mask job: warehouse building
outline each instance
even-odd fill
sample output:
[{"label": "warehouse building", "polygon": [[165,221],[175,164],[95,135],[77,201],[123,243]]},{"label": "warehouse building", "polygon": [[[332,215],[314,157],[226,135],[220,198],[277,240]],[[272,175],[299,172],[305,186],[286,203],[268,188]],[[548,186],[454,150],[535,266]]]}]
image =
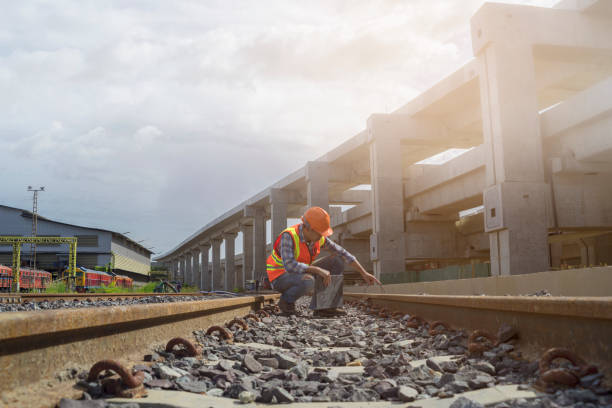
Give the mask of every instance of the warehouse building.
[{"label": "warehouse building", "polygon": [[[37,236],[64,237],[77,237],[77,265],[89,268],[106,265],[110,262],[113,266],[113,272],[129,276],[138,281],[148,280],[151,267],[151,251],[121,233],[103,229],[85,227],[51,220],[39,215],[37,219]],[[0,205],[0,236],[32,236],[32,215],[31,211]],[[55,273],[65,268],[68,264],[68,244],[47,244],[36,247],[36,263],[38,267]],[[12,246],[0,246],[0,264],[7,265],[12,265]],[[31,258],[30,244],[24,244],[22,248],[21,256],[22,264],[28,265]]]}]

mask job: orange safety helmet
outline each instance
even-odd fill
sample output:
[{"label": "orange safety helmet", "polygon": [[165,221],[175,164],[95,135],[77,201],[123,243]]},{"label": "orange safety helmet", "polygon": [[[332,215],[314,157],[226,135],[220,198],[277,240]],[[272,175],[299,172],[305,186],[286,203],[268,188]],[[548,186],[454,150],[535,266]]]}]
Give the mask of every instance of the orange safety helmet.
[{"label": "orange safety helmet", "polygon": [[323,237],[327,237],[333,234],[333,231],[330,225],[330,217],[328,213],[323,209],[319,207],[312,207],[307,210],[301,220],[307,222],[312,229],[323,236]]}]

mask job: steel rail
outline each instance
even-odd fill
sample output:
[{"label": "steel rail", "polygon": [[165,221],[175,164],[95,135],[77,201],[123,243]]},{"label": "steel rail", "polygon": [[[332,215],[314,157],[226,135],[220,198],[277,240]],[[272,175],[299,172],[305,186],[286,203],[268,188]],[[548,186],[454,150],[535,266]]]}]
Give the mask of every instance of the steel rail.
[{"label": "steel rail", "polygon": [[136,293],[132,292],[128,293],[42,293],[0,293],[0,303],[21,303],[25,301],[32,302],[54,301],[61,300],[68,301],[90,299],[107,299],[111,300],[131,298],[137,298],[155,296],[200,296],[204,297],[212,295],[209,293],[203,293],[199,292],[189,293]]},{"label": "steel rail", "polygon": [[247,314],[277,299],[280,295],[264,295],[155,304],[101,307],[22,312],[9,312],[0,314],[0,386],[0,393],[31,384],[43,379],[53,377],[60,371],[70,367],[86,367],[100,360],[119,358],[158,346],[177,336],[189,336],[194,330],[206,328]]},{"label": "steel rail", "polygon": [[531,358],[538,358],[541,351],[554,347],[562,347],[573,350],[586,360],[599,366],[609,379],[612,374],[612,304],[612,297],[542,297],[520,296],[458,296],[345,293],[347,299],[367,300],[372,306],[393,311],[399,311],[420,317],[430,322],[439,321],[448,322],[451,327],[469,330],[483,330],[495,334],[503,324],[510,325],[518,331],[519,335],[517,346],[523,354]]}]

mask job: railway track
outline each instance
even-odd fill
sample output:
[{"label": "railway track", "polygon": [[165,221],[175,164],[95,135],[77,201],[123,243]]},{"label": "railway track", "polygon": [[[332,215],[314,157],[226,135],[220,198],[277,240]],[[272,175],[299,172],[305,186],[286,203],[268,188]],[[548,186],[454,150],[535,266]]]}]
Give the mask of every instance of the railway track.
[{"label": "railway track", "polygon": [[[608,406],[612,401],[604,380],[610,369],[611,299],[409,296],[397,295],[347,294],[349,315],[332,319],[278,316],[270,305],[278,295],[135,306],[0,314],[0,361],[3,368],[0,393],[5,406],[53,406],[62,396],[78,398],[85,392],[97,398],[108,392],[125,395],[147,393],[146,399],[108,399],[116,403],[127,401],[178,407],[213,406],[234,406],[235,401],[257,399],[259,404],[282,402],[311,407],[415,405],[424,407],[475,406],[518,407],[567,405]],[[96,376],[106,368],[113,368],[126,376],[122,380]],[[73,373],[51,384],[47,380],[68,367]],[[116,359],[126,370],[107,362],[96,368],[94,362]],[[559,385],[556,381],[576,382],[581,386],[576,389]],[[571,359],[574,363],[557,365],[559,356]],[[560,348],[542,357],[551,346]],[[46,403],[36,398],[42,394]],[[556,393],[539,393],[546,389]]]},{"label": "railway track", "polygon": [[18,293],[0,293],[0,303],[14,303],[54,301],[62,300],[68,302],[76,300],[93,299],[107,299],[111,300],[120,299],[139,298],[153,296],[168,296],[172,297],[183,296],[209,296],[208,293],[195,292],[193,293]]}]

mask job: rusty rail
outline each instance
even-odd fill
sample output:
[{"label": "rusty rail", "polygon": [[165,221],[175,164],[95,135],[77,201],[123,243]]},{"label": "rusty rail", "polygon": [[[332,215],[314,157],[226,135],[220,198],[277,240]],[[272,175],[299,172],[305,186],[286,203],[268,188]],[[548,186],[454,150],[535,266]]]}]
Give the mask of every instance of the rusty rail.
[{"label": "rusty rail", "polygon": [[190,293],[46,293],[0,293],[0,303],[13,303],[34,302],[53,301],[62,300],[67,301],[91,299],[93,300],[106,299],[114,300],[118,299],[137,298],[155,296],[196,296],[207,297],[211,294],[198,292]]},{"label": "rusty rail", "polygon": [[[154,304],[73,309],[68,308],[59,310],[0,313],[0,368],[0,394],[13,388],[30,384],[42,379],[51,377],[68,366],[89,366],[97,361],[117,358],[158,345],[166,346],[171,332],[173,336],[189,336],[194,330],[207,328],[261,309],[264,305],[277,299],[280,295],[265,295]],[[170,348],[181,343],[188,353],[189,345],[176,339]]]},{"label": "rusty rail", "polygon": [[[497,333],[502,328],[512,327],[508,333],[502,332],[504,337],[513,336],[513,329],[520,334],[516,344],[524,355],[537,360],[541,351],[556,347],[560,347],[578,351],[584,359],[599,366],[608,378],[612,375],[612,344],[609,339],[612,338],[612,297],[540,297],[506,296],[456,296],[344,293],[345,298],[349,301],[356,300],[369,305],[374,310],[382,308],[393,311],[397,316],[400,312],[415,316],[415,322],[407,320],[406,327],[419,327],[422,323],[419,318],[429,322],[444,321],[453,327],[466,329],[470,333],[477,331],[475,337],[482,337],[482,333]],[[487,347],[484,339],[480,342],[473,341],[473,351],[481,352]],[[490,343],[494,343],[498,340],[493,335],[485,336]]]}]

